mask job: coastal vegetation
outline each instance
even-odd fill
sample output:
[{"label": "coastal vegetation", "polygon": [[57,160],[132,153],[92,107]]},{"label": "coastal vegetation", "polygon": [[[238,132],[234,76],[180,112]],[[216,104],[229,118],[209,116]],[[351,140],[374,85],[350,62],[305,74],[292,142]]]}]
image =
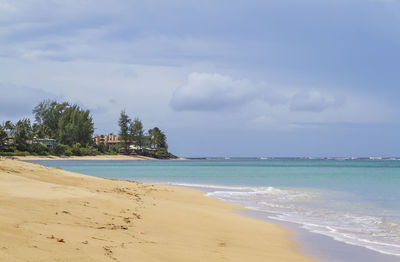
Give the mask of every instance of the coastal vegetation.
[{"label": "coastal vegetation", "polygon": [[126,113],[122,111],[118,123],[120,128],[118,144],[110,146],[105,143],[94,143],[94,125],[92,116],[90,110],[81,108],[79,105],[66,102],[60,102],[49,100],[44,100],[37,105],[32,111],[34,118],[33,124],[29,118],[23,118],[14,123],[10,121],[6,121],[0,124],[0,155],[5,156],[49,155],[64,156],[81,156],[107,154],[114,155],[119,153],[128,154],[137,154],[163,158],[169,158],[173,156],[167,150],[166,135],[158,128],[149,129],[145,134],[142,122],[137,117],[132,121]]},{"label": "coastal vegetation", "polygon": [[129,126],[131,121],[125,111],[122,111],[119,120],[119,124],[120,130],[119,135],[124,151],[127,152],[129,151],[130,141]]},{"label": "coastal vegetation", "polygon": [[142,121],[136,117],[133,121],[126,113],[124,109],[120,114],[119,123],[120,130],[119,133],[119,137],[121,141],[124,153],[128,153],[132,150],[142,155],[150,156],[158,158],[170,158],[174,156],[168,152],[168,147],[165,133],[157,127],[148,130],[146,136],[144,131]]},{"label": "coastal vegetation", "polygon": [[90,111],[82,109],[77,105],[72,105],[66,102],[60,103],[53,101],[45,100],[35,107],[33,111],[36,123],[34,125],[36,129],[33,134],[39,138],[51,138],[56,140],[61,144],[71,147],[77,146],[78,144],[87,146],[91,144],[94,130],[94,126],[92,118],[90,115]]}]

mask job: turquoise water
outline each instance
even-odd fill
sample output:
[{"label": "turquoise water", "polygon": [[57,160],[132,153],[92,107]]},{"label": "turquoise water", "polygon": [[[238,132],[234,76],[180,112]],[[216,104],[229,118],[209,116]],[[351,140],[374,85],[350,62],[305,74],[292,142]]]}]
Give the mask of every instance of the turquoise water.
[{"label": "turquoise water", "polygon": [[161,182],[201,188],[207,190],[207,195],[231,202],[241,204],[249,208],[270,214],[268,218],[297,223],[309,231],[325,235],[349,244],[365,247],[386,254],[400,256],[400,160],[301,160],[297,159],[271,160],[251,159],[253,160],[204,160],[180,161],[31,161],[49,166],[58,166],[67,170],[101,177],[134,180],[146,182]]}]

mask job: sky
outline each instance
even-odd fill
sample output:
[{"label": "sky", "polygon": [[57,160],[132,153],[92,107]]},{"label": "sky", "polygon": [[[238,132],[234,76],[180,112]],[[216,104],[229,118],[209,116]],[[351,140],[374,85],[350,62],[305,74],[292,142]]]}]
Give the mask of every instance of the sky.
[{"label": "sky", "polygon": [[118,133],[118,117],[123,108],[132,118],[139,117],[147,129],[157,126],[166,132],[170,151],[176,155],[189,157],[222,156],[272,157],[295,156],[305,157],[400,156],[400,103],[400,0],[298,0],[228,1],[222,0],[184,1],[72,0],[68,1],[56,0],[0,0],[0,122],[32,116],[31,109],[43,99],[54,99],[78,104],[92,111],[96,134]]}]

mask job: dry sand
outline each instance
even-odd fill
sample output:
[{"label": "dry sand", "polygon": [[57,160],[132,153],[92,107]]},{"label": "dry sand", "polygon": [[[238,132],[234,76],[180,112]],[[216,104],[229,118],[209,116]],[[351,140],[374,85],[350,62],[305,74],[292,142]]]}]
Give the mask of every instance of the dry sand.
[{"label": "dry sand", "polygon": [[233,212],[240,207],[204,196],[202,192],[185,188],[97,178],[69,172],[62,170],[14,160],[0,160],[0,261],[164,261],[313,261],[307,257],[299,253],[295,245],[289,238],[289,232],[279,226],[247,217]]}]

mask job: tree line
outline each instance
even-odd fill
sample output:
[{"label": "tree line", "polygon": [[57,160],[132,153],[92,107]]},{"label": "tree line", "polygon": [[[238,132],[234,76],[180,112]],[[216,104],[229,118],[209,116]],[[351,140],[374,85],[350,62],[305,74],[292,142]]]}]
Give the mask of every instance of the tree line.
[{"label": "tree line", "polygon": [[[146,148],[153,149],[154,154],[169,154],[165,133],[156,127],[148,130],[145,134],[142,122],[137,118],[131,120],[124,110],[122,111],[118,123],[120,128],[119,139],[121,142],[117,148],[111,149],[107,149],[104,144],[96,145],[93,140],[94,128],[93,119],[89,110],[82,108],[78,105],[65,102],[59,102],[52,100],[44,100],[37,105],[32,111],[34,118],[33,124],[29,118],[23,118],[14,123],[7,121],[0,125],[0,155],[47,155],[51,154],[56,155],[78,155],[115,154],[121,151],[128,154],[132,151],[130,146],[134,144],[136,153],[146,153]],[[50,149],[42,143],[37,141],[42,141],[39,139],[55,139],[56,145]]]},{"label": "tree line", "polygon": [[131,150],[131,145],[135,145],[136,149],[135,151],[144,152],[144,147],[149,147],[157,150],[156,153],[161,154],[168,154],[168,147],[165,133],[157,127],[148,130],[146,136],[143,126],[142,121],[137,117],[132,120],[127,114],[125,110],[122,110],[120,116],[118,123],[120,129],[119,134],[119,138],[124,152],[128,154]]},{"label": "tree line", "polygon": [[44,138],[46,137],[56,139],[61,144],[72,146],[78,143],[87,146],[92,144],[92,138],[94,131],[94,123],[89,110],[81,109],[78,105],[74,104],[72,105],[66,102],[60,103],[53,101],[45,100],[37,105],[33,110],[35,119],[34,130],[35,135],[39,138]]},{"label": "tree line", "polygon": [[[89,110],[82,109],[79,105],[64,102],[60,103],[50,100],[44,100],[37,105],[32,111],[35,120],[33,124],[29,118],[24,118],[14,123],[7,121],[2,125],[0,125],[0,150],[7,153],[17,153],[17,155],[37,154],[46,155],[50,154],[63,155],[72,155],[93,154],[92,139],[94,128],[93,120]],[[35,139],[53,139],[57,141],[56,146],[50,150],[47,146],[42,143],[35,143]],[[7,140],[12,137],[11,143]]]}]

